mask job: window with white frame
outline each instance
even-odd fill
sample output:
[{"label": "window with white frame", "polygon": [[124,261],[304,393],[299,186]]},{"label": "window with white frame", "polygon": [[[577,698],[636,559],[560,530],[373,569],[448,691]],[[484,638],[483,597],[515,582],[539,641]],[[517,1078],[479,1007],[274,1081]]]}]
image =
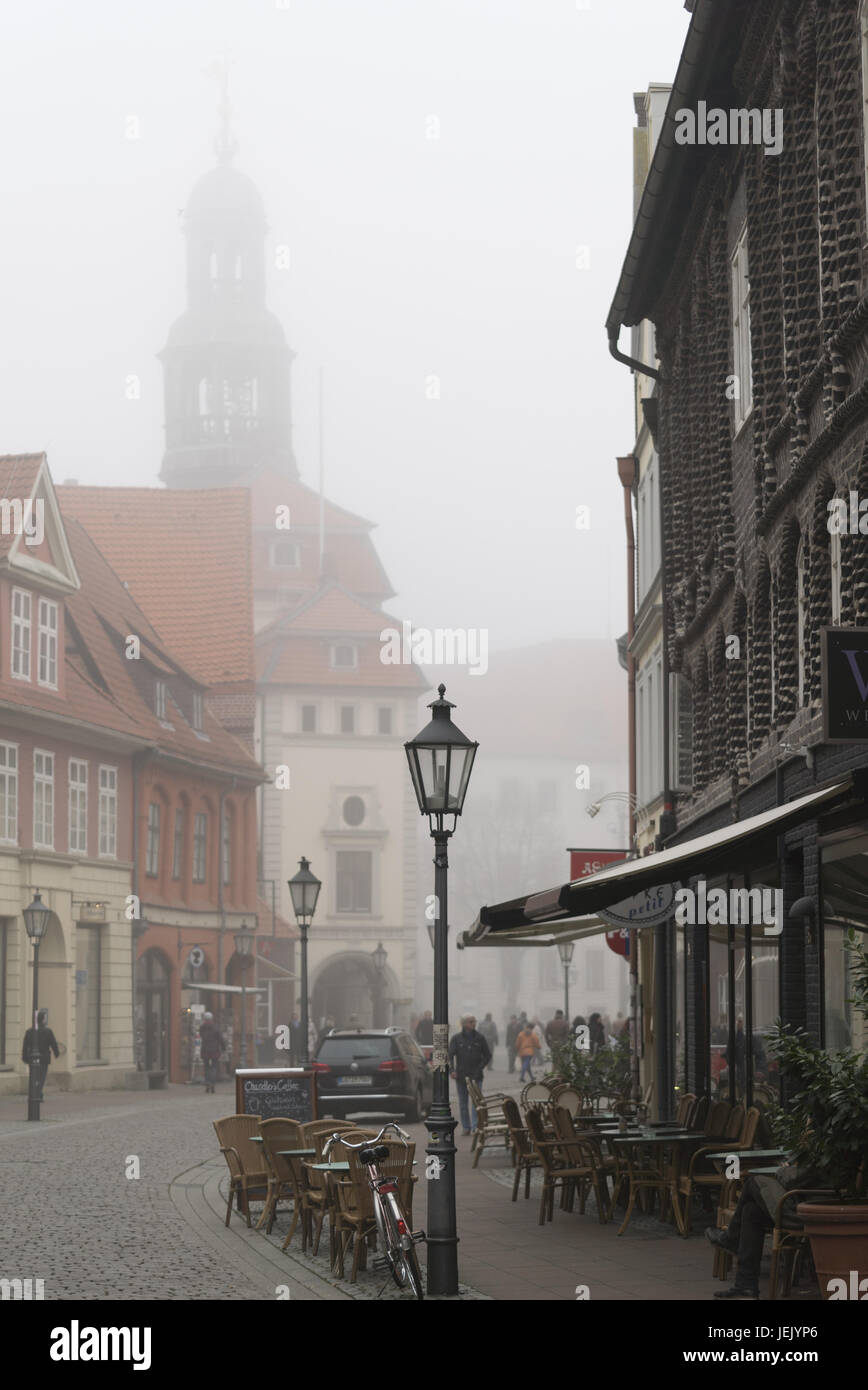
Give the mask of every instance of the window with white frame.
[{"label": "window with white frame", "polygon": [[99,857],[114,858],[117,852],[117,767],[101,765],[99,769],[99,804],[98,809],[99,831]]},{"label": "window with white frame", "polygon": [[182,875],[185,827],[185,809],[178,806],[175,811],[174,824],[173,859],[172,876],[173,880],[180,880]]},{"label": "window with white frame", "polygon": [[222,855],[223,861],[222,866],[223,882],[225,886],[232,883],[232,848],[231,815],[228,807],[224,807],[223,814],[222,839]]},{"label": "window with white frame", "polygon": [[167,717],[167,685],[165,681],[157,680],[155,687],[155,713],[160,720],[166,721]]},{"label": "window with white frame", "polygon": [[330,646],[330,664],[333,669],[356,669],[358,665],[358,649],[353,643],[335,643]]},{"label": "window with white frame", "polygon": [[638,531],[639,535],[638,558],[638,599],[640,603],[651,586],[660,568],[661,559],[660,546],[660,510],[657,459],[656,452],[643,475],[638,487]]},{"label": "window with white frame", "polygon": [[352,850],[336,852],[336,912],[341,913],[372,913],[372,885],[373,857],[370,851]]},{"label": "window with white frame", "polygon": [[33,839],[35,847],[46,848],[53,848],[54,812],[54,753],[34,749],[33,760],[34,784],[33,789]]},{"label": "window with white frame", "polygon": [[146,874],[151,877],[157,877],[159,873],[161,813],[161,807],[158,803],[150,802],[148,809],[146,864]]},{"label": "window with white frame", "polygon": [[804,538],[799,541],[796,557],[797,619],[797,670],[798,708],[802,707],[806,704],[807,691],[806,664],[807,596],[806,562]]},{"label": "window with white frame", "polygon": [[733,399],[735,428],[739,430],[752,410],[752,368],[747,223],[740,233],[731,261],[733,374],[737,377]]},{"label": "window with white frame", "polygon": [[0,742],[0,842],[16,844],[18,837],[17,817],[18,813],[18,745],[6,742]]},{"label": "window with white frame", "polygon": [[87,789],[88,767],[87,762],[79,759],[70,759],[68,770],[69,827],[69,852],[87,853]]},{"label": "window with white frame", "polygon": [[637,784],[637,799],[640,805],[649,804],[663,789],[662,738],[662,655],[658,653],[645,664],[637,677],[636,688]]},{"label": "window with white frame", "polygon": [[308,733],[315,733],[317,725],[317,710],[315,705],[309,704],[305,704],[301,706],[301,731]]},{"label": "window with white frame", "polygon": [[52,600],[40,599],[38,609],[38,683],[53,688],[57,689],[58,609],[58,604]]},{"label": "window with white frame", "polygon": [[31,627],[32,597],[29,591],[15,588],[12,592],[11,657],[12,677],[29,681],[31,677]]},{"label": "window with white frame", "polygon": [[192,727],[197,731],[201,731],[203,726],[204,704],[202,693],[194,692],[192,698]]},{"label": "window with white frame", "polygon": [[841,624],[842,616],[842,584],[841,537],[839,532],[830,535],[829,542],[829,548],[831,579],[831,620],[833,625],[837,626]]},{"label": "window with white frame", "polygon": [[207,813],[196,813],[194,824],[193,864],[193,883],[204,883],[206,878],[207,858]]}]

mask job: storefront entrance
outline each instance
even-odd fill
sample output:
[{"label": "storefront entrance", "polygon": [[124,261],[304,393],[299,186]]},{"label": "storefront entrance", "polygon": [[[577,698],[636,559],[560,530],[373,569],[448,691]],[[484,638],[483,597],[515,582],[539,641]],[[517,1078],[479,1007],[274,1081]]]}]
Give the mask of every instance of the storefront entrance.
[{"label": "storefront entrance", "polygon": [[169,1035],[170,1019],[169,1002],[170,968],[168,961],[160,950],[153,948],[146,951],[138,960],[136,966],[136,1053],[139,1069],[150,1071],[169,1071]]}]

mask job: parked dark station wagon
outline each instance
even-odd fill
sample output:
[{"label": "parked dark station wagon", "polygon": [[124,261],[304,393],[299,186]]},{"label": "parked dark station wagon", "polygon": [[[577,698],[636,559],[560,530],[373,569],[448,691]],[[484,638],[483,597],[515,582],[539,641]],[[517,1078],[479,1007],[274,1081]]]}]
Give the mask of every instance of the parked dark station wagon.
[{"label": "parked dark station wagon", "polygon": [[313,1066],[317,1074],[318,1106],[321,1114],[342,1118],[349,1114],[368,1111],[402,1114],[410,1121],[419,1120],[428,1112],[432,1101],[433,1075],[429,1064],[415,1040],[405,1031],[397,1027],[382,1029],[333,1030],[321,1040]]}]

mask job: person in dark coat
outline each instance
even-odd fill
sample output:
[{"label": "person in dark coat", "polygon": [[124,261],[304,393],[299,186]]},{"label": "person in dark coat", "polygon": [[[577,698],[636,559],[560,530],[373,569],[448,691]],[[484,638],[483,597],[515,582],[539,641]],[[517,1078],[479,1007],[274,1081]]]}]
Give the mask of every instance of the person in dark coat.
[{"label": "person in dark coat", "polygon": [[205,1078],[205,1091],[214,1093],[218,1070],[219,1059],[224,1050],[224,1042],[222,1037],[215,1026],[212,1013],[205,1012],[200,1028],[201,1054],[204,1066]]},{"label": "person in dark coat", "polygon": [[589,1036],[590,1050],[592,1055],[606,1045],[606,1033],[599,1013],[595,1012],[589,1017]]},{"label": "person in dark coat", "polygon": [[517,1016],[512,1014],[506,1029],[506,1043],[508,1058],[508,1069],[510,1073],[514,1073],[515,1069],[516,1055],[516,1040],[521,1027]]},{"label": "person in dark coat", "polygon": [[552,1019],[547,1022],[545,1029],[545,1038],[550,1048],[554,1045],[560,1045],[568,1039],[568,1025],[562,1009],[558,1009]]},{"label": "person in dark coat", "polygon": [[22,1049],[22,1061],[27,1064],[31,1063],[34,1051],[38,1052],[39,1060],[37,1074],[38,1100],[44,1100],[43,1090],[53,1050],[55,1058],[59,1057],[59,1048],[54,1034],[47,1024],[47,1010],[43,1009],[37,1013],[37,1028],[30,1027],[25,1034]]},{"label": "person in dark coat", "polygon": [[433,1045],[433,1017],[430,1010],[426,1010],[422,1015],[416,1026],[415,1033],[415,1039],[420,1046],[429,1047]]},{"label": "person in dark coat", "polygon": [[[774,1176],[748,1174],[744,1182],[740,1198],[727,1228],[707,1227],[706,1236],[714,1246],[736,1256],[737,1265],[734,1283],[730,1288],[715,1293],[714,1298],[749,1301],[759,1299],[759,1275],[765,1235],[774,1228],[777,1206],[788,1191],[809,1188],[816,1189],[828,1186],[828,1181],[819,1170],[806,1168],[800,1170],[790,1164],[782,1164]],[[784,1208],[783,1225],[790,1229],[798,1229],[795,1213],[795,1198]]]},{"label": "person in dark coat", "polygon": [[485,1068],[491,1060],[491,1052],[484,1036],[476,1030],[476,1017],[469,1015],[463,1018],[461,1031],[452,1036],[449,1045],[449,1059],[452,1078],[455,1080],[458,1093],[460,1116],[464,1135],[469,1135],[477,1122],[476,1108],[469,1104],[467,1081],[472,1079],[481,1087]]}]

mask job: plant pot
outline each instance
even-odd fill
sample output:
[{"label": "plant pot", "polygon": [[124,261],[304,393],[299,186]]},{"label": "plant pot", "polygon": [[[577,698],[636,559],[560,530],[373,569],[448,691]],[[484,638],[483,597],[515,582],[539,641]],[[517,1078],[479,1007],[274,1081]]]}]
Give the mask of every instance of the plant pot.
[{"label": "plant pot", "polygon": [[868,1204],[854,1205],[799,1203],[796,1209],[810,1242],[822,1299],[857,1299],[868,1301]]}]

